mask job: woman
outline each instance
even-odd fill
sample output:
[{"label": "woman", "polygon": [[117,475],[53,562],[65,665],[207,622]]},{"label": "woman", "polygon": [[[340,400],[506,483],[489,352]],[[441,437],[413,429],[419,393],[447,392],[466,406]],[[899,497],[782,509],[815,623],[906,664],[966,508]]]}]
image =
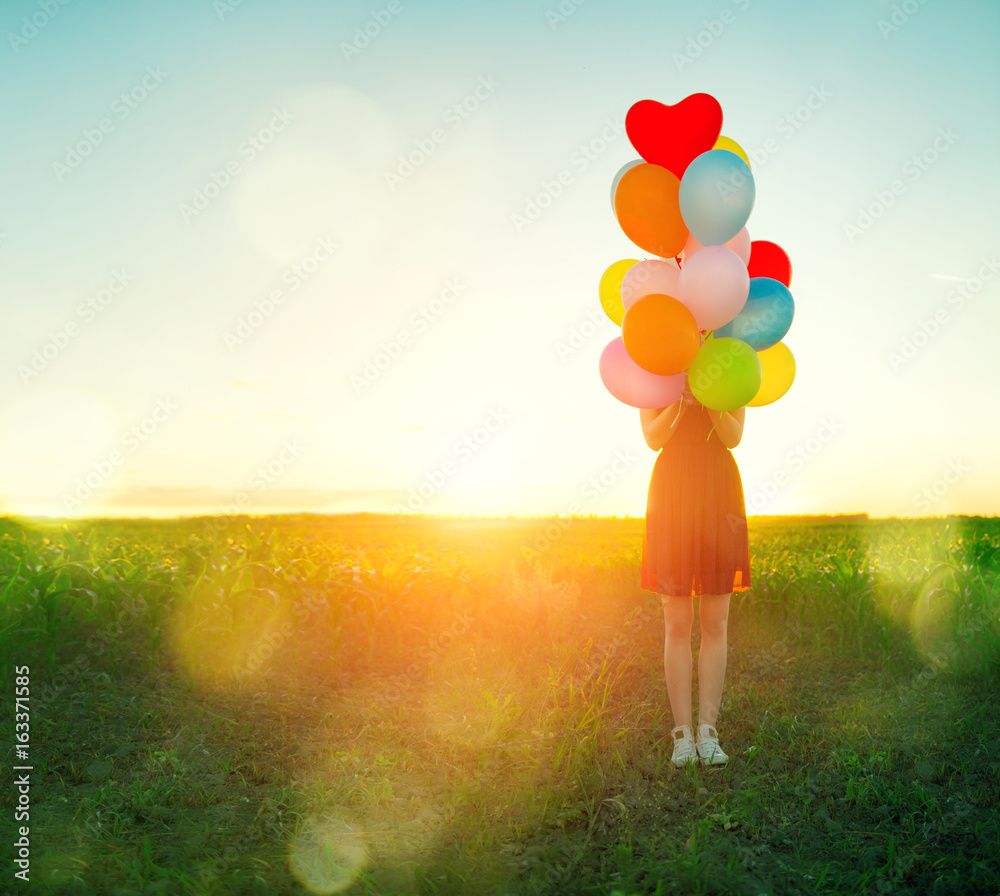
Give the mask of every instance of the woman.
[{"label": "woman", "polygon": [[[663,409],[640,409],[643,436],[649,448],[658,451],[649,486],[643,547],[641,588],[661,594],[665,623],[664,671],[674,724],[672,762],[677,766],[699,761],[708,765],[722,765],[729,759],[720,746],[716,727],[726,668],[728,612],[732,593],[750,588],[748,537],[742,482],[732,451],[742,439],[745,408],[722,412],[703,407],[687,387],[679,401]],[[699,595],[699,616],[702,634],[698,668],[699,692],[699,725],[695,739],[692,721],[692,655],[693,595]]]}]

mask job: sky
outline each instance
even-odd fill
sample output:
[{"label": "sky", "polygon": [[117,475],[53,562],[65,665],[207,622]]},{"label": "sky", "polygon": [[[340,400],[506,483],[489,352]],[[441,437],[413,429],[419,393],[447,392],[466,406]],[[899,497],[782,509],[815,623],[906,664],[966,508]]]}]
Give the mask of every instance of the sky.
[{"label": "sky", "polygon": [[991,0],[855,0],[839,4],[738,0],[687,3],[529,0],[484,4],[399,0],[175,0],[169,4],[11,0],[0,13],[0,79],[6,136],[0,144],[0,353],[7,371],[0,395],[0,514],[108,516],[360,511],[489,515],[643,515],[654,453],[644,444],[637,410],[611,397],[597,373],[601,351],[621,330],[602,312],[597,287],[602,272],[618,259],[651,257],[628,242],[612,212],[610,188],[618,168],[637,157],[623,129],[626,111],[641,98],[672,104],[697,91],[714,95],[723,108],[723,132],[749,152],[757,192],[748,233],[780,244],[792,258],[795,317],[786,338],[798,368],[791,391],[770,406],[748,409],[738,459],[749,514],[993,515],[1000,506],[998,383],[1000,315],[1000,180],[995,169],[1000,132],[1000,8]]}]

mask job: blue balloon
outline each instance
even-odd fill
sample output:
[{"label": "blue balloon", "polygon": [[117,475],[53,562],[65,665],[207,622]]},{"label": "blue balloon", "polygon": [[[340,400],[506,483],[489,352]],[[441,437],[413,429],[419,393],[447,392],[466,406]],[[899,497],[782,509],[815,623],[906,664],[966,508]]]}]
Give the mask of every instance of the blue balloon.
[{"label": "blue balloon", "polygon": [[755,198],[755,183],[749,166],[736,153],[721,149],[704,152],[691,161],[681,179],[679,191],[679,206],[682,217],[691,234],[703,245],[722,245],[736,235],[745,225],[752,210]]},{"label": "blue balloon", "polygon": [[734,337],[747,343],[756,351],[761,351],[778,343],[787,333],[790,328],[794,313],[794,301],[788,288],[778,280],[767,277],[752,277],[748,297],[743,308],[735,318],[723,326],[714,330],[715,337]]}]

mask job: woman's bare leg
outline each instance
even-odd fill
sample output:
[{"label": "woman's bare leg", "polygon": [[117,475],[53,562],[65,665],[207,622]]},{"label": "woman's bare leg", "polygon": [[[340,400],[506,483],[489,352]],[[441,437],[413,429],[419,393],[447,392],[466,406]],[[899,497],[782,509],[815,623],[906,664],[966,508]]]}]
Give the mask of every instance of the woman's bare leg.
[{"label": "woman's bare leg", "polygon": [[685,725],[693,729],[692,714],[692,660],[691,637],[693,622],[693,605],[691,597],[660,595],[663,603],[665,626],[664,659],[664,669],[670,705],[675,727]]},{"label": "woman's bare leg", "polygon": [[716,725],[720,707],[727,662],[727,626],[731,594],[716,595],[701,595],[700,602],[701,645],[699,652],[698,676],[699,688],[699,724]]}]

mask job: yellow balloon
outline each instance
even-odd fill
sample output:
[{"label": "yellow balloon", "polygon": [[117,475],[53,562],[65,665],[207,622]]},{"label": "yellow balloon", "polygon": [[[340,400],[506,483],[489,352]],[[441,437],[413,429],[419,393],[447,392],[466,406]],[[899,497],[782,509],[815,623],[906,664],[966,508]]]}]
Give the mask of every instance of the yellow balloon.
[{"label": "yellow balloon", "polygon": [[628,270],[640,261],[636,259],[625,259],[616,262],[609,266],[600,278],[599,293],[602,307],[613,322],[620,326],[624,317],[625,309],[622,301],[621,288],[623,279]]},{"label": "yellow balloon", "polygon": [[764,406],[778,400],[788,391],[794,380],[796,369],[795,359],[790,350],[782,341],[757,353],[762,369],[762,377],[761,386],[757,394],[746,406],[752,407]]},{"label": "yellow balloon", "polygon": [[750,166],[749,158],[741,146],[735,141],[730,138],[720,135],[712,149],[721,149],[729,151],[739,156]]}]

